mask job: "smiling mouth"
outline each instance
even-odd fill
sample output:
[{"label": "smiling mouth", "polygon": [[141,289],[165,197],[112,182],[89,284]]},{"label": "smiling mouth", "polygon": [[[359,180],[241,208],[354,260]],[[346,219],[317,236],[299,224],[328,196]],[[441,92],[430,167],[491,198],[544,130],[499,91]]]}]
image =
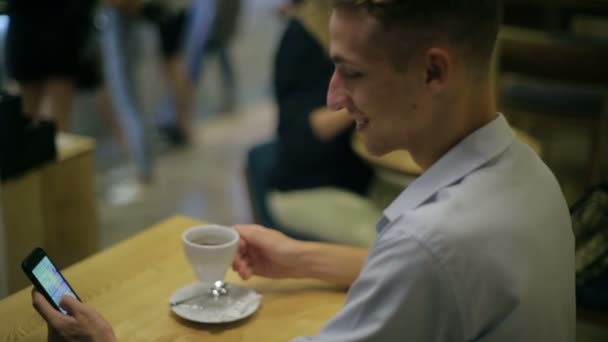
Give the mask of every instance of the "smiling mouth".
[{"label": "smiling mouth", "polygon": [[356,121],[356,125],[357,131],[360,131],[367,127],[368,123],[369,123],[369,119],[365,118],[361,119],[357,119]]}]

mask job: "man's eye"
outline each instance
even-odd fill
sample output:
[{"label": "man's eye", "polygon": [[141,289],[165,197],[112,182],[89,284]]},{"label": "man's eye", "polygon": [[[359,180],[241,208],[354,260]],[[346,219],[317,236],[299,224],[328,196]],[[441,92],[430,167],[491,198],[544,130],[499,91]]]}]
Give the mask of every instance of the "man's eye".
[{"label": "man's eye", "polygon": [[342,76],[347,79],[353,79],[360,78],[362,75],[362,73],[357,71],[351,70],[346,70],[342,69],[341,72]]},{"label": "man's eye", "polygon": [[355,71],[345,71],[344,74],[345,77],[349,79],[355,79],[360,77],[363,75],[359,72]]}]

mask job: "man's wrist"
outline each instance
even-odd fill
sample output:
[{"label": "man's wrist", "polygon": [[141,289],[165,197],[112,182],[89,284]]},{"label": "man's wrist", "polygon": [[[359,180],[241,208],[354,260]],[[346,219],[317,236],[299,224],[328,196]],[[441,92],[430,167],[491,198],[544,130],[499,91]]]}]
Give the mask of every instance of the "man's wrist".
[{"label": "man's wrist", "polygon": [[310,265],[310,256],[314,254],[315,246],[315,242],[300,241],[296,241],[295,245],[290,249],[291,257],[287,260],[291,260],[292,278],[309,278],[313,277],[312,271]]}]

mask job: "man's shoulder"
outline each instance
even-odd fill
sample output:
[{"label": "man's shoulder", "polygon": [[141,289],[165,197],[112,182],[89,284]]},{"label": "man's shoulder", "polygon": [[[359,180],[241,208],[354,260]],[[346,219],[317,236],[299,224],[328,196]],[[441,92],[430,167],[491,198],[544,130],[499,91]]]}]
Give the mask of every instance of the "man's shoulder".
[{"label": "man's shoulder", "polygon": [[[550,172],[539,159],[523,147],[516,144],[505,153],[455,182],[438,190],[433,196],[413,209],[406,208],[381,231],[378,247],[393,248],[392,255],[408,261],[391,265],[409,275],[415,267],[433,270],[449,287],[464,313],[463,324],[467,336],[475,336],[494,327],[498,321],[503,326],[526,331],[540,314],[551,322],[561,322],[570,309],[574,246],[568,209],[558,184]],[[506,312],[510,313],[508,318],[501,317]],[[412,257],[415,252],[423,257]],[[555,280],[547,284],[547,279]],[[496,330],[497,337],[502,333]]]},{"label": "man's shoulder", "polygon": [[450,254],[454,249],[461,253],[479,253],[479,244],[503,244],[507,241],[527,240],[531,235],[554,232],[562,234],[570,229],[570,222],[568,208],[558,183],[545,165],[527,150],[515,144],[514,148],[507,150],[503,156],[491,161],[455,183],[441,189],[423,204],[413,209],[404,211],[399,219],[390,228],[394,235],[407,232],[406,236],[415,236],[434,253],[439,255]]}]

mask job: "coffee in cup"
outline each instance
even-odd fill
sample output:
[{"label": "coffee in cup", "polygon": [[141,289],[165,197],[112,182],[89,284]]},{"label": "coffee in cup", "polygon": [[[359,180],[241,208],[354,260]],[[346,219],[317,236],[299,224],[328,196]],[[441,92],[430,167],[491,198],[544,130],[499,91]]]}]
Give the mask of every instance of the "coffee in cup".
[{"label": "coffee in cup", "polygon": [[227,270],[231,265],[236,255],[238,247],[239,235],[235,230],[229,227],[218,225],[205,225],[190,228],[182,234],[182,243],[185,254],[199,280],[206,283],[213,283],[217,281],[223,281]]}]

